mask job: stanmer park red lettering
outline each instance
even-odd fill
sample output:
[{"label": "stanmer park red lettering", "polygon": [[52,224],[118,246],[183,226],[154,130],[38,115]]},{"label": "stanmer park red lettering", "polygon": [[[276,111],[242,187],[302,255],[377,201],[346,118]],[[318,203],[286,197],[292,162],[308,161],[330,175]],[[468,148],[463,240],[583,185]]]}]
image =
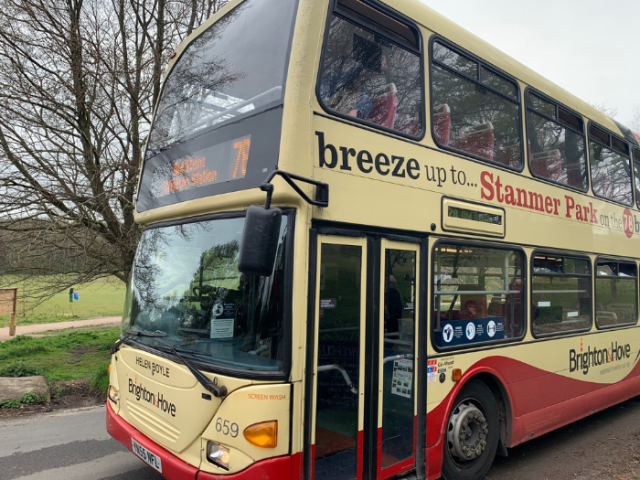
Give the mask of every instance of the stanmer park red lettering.
[{"label": "stanmer park red lettering", "polygon": [[510,185],[502,183],[499,175],[494,176],[491,172],[483,171],[480,176],[481,184],[481,196],[482,200],[492,201],[495,200],[499,203],[525,208],[558,216],[561,203],[559,199],[539,194],[535,192],[520,188],[515,188]]},{"label": "stanmer park red lettering", "polygon": [[[562,203],[561,199],[543,195],[535,192],[505,184],[501,180],[500,176],[487,171],[483,171],[480,176],[481,184],[481,199],[529,209],[552,215],[559,216]],[[597,210],[591,201],[587,205],[582,205],[576,204],[575,199],[569,195],[564,195],[566,204],[565,217],[571,219],[575,218],[576,220],[594,224],[598,224]]]}]

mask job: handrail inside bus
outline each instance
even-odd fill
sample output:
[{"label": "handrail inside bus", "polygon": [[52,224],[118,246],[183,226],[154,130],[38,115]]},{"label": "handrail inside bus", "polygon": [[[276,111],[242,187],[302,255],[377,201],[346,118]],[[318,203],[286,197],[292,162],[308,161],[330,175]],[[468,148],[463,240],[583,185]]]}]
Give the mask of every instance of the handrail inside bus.
[{"label": "handrail inside bus", "polygon": [[348,374],[345,369],[341,366],[337,364],[331,364],[329,365],[317,366],[317,372],[321,372],[333,370],[338,370],[342,375],[348,387],[353,394],[358,394],[358,390],[354,387]]},{"label": "handrail inside bus", "polygon": [[413,355],[411,354],[398,354],[400,355],[395,355],[383,358],[383,365],[391,361],[399,359],[413,359]]},{"label": "handrail inside bus", "polygon": [[480,290],[476,291],[468,290],[470,291],[464,290],[461,291],[457,290],[439,290],[434,292],[434,295],[441,295],[464,294],[473,294],[477,295],[482,294],[512,294],[521,293],[521,290],[496,290],[492,291]]},{"label": "handrail inside bus", "polygon": [[249,99],[231,106],[231,107],[198,122],[192,127],[194,130],[203,125],[212,126],[214,121],[226,115],[237,112],[239,110],[263,98],[273,96],[273,100],[279,98],[282,90],[282,86],[276,86]]}]

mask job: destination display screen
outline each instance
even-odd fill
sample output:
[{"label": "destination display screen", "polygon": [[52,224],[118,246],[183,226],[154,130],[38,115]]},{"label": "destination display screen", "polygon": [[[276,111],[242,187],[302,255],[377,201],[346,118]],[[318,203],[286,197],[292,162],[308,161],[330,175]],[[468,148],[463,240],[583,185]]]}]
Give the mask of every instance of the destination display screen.
[{"label": "destination display screen", "polygon": [[251,134],[221,143],[216,144],[158,166],[153,172],[149,193],[151,198],[158,198],[212,184],[245,178],[251,149]]},{"label": "destination display screen", "polygon": [[502,225],[502,216],[496,214],[492,214],[465,209],[457,207],[449,206],[448,211],[448,216],[454,218],[458,218],[480,222],[493,224],[498,225]]}]

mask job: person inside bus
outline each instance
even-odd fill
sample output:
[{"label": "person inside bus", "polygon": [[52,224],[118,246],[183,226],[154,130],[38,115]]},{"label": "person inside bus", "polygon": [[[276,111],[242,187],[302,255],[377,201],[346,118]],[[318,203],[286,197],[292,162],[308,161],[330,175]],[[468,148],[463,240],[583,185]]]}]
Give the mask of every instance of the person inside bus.
[{"label": "person inside bus", "polygon": [[385,331],[388,333],[394,333],[399,331],[399,320],[402,316],[403,312],[403,302],[401,294],[397,287],[397,281],[393,275],[389,275],[387,289],[385,295],[385,303],[387,311],[385,317]]},{"label": "person inside bus", "polygon": [[461,318],[466,319],[473,319],[478,318],[478,303],[474,300],[469,300],[465,302],[463,311],[461,313]]}]

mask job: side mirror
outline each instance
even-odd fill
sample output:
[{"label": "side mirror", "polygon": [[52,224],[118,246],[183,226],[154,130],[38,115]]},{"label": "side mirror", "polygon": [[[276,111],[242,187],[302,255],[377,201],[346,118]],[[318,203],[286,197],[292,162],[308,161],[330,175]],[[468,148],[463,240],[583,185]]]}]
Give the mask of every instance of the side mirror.
[{"label": "side mirror", "polygon": [[238,270],[242,273],[263,276],[270,276],[273,271],[281,225],[282,211],[278,208],[267,208],[251,205],[247,210],[239,256]]}]

